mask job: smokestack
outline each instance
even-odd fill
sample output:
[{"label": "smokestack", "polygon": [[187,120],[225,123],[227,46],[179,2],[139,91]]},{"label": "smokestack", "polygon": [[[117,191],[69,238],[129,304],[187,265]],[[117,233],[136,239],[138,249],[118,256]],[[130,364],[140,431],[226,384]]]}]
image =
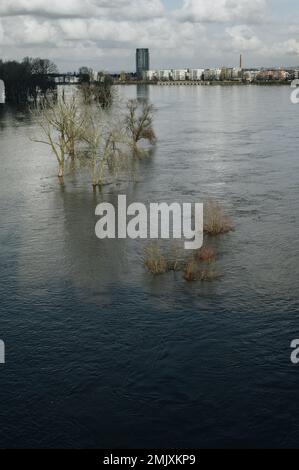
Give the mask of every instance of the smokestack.
[{"label": "smokestack", "polygon": [[242,71],[243,67],[243,57],[241,53],[240,55],[240,68]]}]

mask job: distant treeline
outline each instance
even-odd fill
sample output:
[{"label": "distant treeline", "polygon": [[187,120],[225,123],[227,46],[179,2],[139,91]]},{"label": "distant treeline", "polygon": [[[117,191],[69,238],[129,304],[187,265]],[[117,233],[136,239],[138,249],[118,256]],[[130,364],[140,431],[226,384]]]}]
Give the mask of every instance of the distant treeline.
[{"label": "distant treeline", "polygon": [[32,58],[26,57],[21,62],[13,61],[5,61],[0,60],[0,78],[5,82],[6,96],[6,101],[18,104],[26,103],[30,99],[36,99],[38,92],[45,93],[50,90],[55,88],[55,84],[49,75],[57,73],[57,66],[48,59]]}]

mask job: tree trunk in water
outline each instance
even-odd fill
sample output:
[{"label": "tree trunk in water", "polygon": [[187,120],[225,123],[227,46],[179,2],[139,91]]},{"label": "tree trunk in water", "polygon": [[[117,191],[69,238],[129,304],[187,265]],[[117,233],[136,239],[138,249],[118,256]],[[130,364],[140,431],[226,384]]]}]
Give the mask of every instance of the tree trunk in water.
[{"label": "tree trunk in water", "polygon": [[59,165],[58,177],[60,178],[64,178],[64,161],[62,162],[60,162]]},{"label": "tree trunk in water", "polygon": [[69,155],[72,161],[76,160],[75,159],[75,144],[72,140],[69,145]]},{"label": "tree trunk in water", "polygon": [[97,176],[97,170],[95,157],[93,155],[92,177],[92,185],[95,190],[97,186],[98,185]]}]

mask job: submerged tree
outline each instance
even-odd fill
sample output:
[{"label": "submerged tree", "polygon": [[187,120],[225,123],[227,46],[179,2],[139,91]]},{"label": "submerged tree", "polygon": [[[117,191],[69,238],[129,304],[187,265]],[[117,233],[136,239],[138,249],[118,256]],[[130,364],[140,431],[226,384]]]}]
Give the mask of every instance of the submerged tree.
[{"label": "submerged tree", "polygon": [[125,139],[122,123],[108,116],[101,110],[91,108],[87,119],[86,119],[83,138],[82,140],[87,144],[87,148],[82,152],[81,157],[82,164],[90,168],[92,179],[92,184],[94,188],[102,186],[107,176],[116,177],[121,170],[125,170],[128,165],[128,153],[126,152]]},{"label": "submerged tree", "polygon": [[99,81],[94,84],[95,90],[95,97],[96,101],[102,108],[106,108],[110,107],[113,103],[115,96],[115,90],[113,87],[113,81],[111,77],[110,76],[100,72],[99,77]]},{"label": "submerged tree", "polygon": [[89,105],[94,103],[98,104],[101,108],[105,109],[109,108],[112,104],[114,100],[115,95],[115,91],[113,88],[113,81],[110,76],[100,73],[97,81],[85,80],[81,83],[80,88],[83,99],[85,104]]},{"label": "submerged tree", "polygon": [[152,127],[152,107],[145,103],[141,107],[134,101],[129,101],[130,118],[122,113],[122,109],[116,105],[108,109],[96,105],[93,101],[88,103],[77,94],[70,97],[64,95],[55,100],[43,100],[36,105],[33,112],[38,124],[43,131],[44,137],[39,139],[33,139],[37,142],[44,143],[50,147],[58,162],[58,177],[63,179],[65,172],[65,167],[68,157],[72,162],[77,161],[76,169],[87,167],[90,171],[93,187],[101,186],[107,181],[114,179],[120,175],[135,178],[137,160],[136,155],[141,153],[137,144],[142,139],[147,139],[151,142],[155,142],[155,136]]},{"label": "submerged tree", "polygon": [[63,178],[65,173],[65,167],[66,157],[69,156],[73,159],[75,158],[75,146],[83,137],[84,129],[86,118],[85,113],[81,113],[75,96],[68,100],[64,96],[56,101],[52,100],[43,100],[35,106],[32,112],[44,134],[45,140],[39,139],[34,139],[34,141],[49,145],[58,162],[58,177]]},{"label": "submerged tree", "polygon": [[76,155],[76,149],[77,145],[81,142],[84,136],[85,132],[85,128],[87,120],[87,114],[85,109],[81,107],[79,103],[77,98],[74,96],[69,100],[67,102],[63,96],[62,103],[62,110],[64,114],[65,124],[65,130],[67,145],[67,152],[73,162]]},{"label": "submerged tree", "polygon": [[141,151],[138,144],[143,139],[148,141],[153,145],[156,141],[156,136],[153,127],[153,116],[154,110],[153,106],[146,101],[145,100],[141,102],[137,100],[129,100],[127,104],[127,113],[125,121],[127,130],[129,134],[130,139],[132,148],[135,155],[139,155]]}]

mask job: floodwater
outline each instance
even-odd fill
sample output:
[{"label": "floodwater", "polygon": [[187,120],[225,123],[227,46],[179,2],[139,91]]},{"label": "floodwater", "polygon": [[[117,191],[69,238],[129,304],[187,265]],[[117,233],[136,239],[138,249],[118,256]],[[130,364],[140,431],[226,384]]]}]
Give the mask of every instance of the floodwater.
[{"label": "floodwater", "polygon": [[[6,346],[6,365],[0,365],[0,447],[132,448],[279,447],[297,447],[299,439],[299,367],[290,362],[290,342],[299,336],[299,183],[299,157],[298,106],[291,104],[289,87],[139,87],[120,87],[120,95],[130,97],[147,96],[156,108],[155,128],[159,140],[152,156],[141,163],[139,181],[130,185],[106,186],[103,193],[95,196],[87,180],[75,174],[67,175],[65,187],[60,186],[56,177],[56,162],[47,147],[30,141],[37,131],[29,113],[4,106],[0,108],[0,335]],[[221,278],[211,283],[186,283],[180,274],[171,273],[156,279],[146,272],[141,261],[143,247],[139,241],[100,241],[95,236],[95,206],[102,201],[116,202],[117,193],[126,194],[129,202],[202,202],[212,197],[222,202],[234,220],[235,231],[217,240]]]}]

